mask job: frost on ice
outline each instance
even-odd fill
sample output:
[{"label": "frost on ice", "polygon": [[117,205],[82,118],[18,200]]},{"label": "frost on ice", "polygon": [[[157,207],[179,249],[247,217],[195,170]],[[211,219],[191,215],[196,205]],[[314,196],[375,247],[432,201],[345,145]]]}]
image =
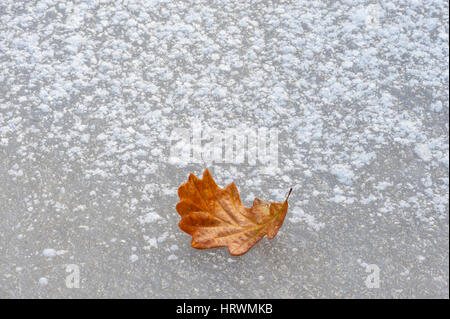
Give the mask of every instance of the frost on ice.
[{"label": "frost on ice", "polygon": [[[419,281],[404,289],[404,295],[420,286],[448,297],[448,272],[438,268],[449,249],[441,244],[448,242],[449,140],[448,1],[349,1],[175,1],[171,0],[87,1],[43,1],[1,0],[0,5],[0,225],[0,233],[12,243],[1,253],[0,274],[10,272],[1,266],[13,264],[28,270],[66,263],[85,263],[92,277],[90,294],[124,295],[134,283],[126,281],[134,276],[117,277],[121,284],[111,283],[123,292],[100,290],[104,273],[126,274],[135,254],[145,266],[154,288],[141,293],[147,297],[159,297],[172,290],[173,296],[226,297],[235,293],[240,297],[273,297],[271,291],[281,291],[288,297],[327,296],[324,287],[334,280],[325,274],[335,273],[347,283],[336,287],[336,295],[349,295],[362,289],[347,261],[349,248],[358,239],[354,255],[368,261],[398,255],[417,262],[418,253],[425,258],[420,264],[429,268],[410,268],[409,276]],[[177,227],[176,190],[189,174],[203,171],[208,162],[187,163],[183,157],[170,157],[171,136],[178,129],[191,129],[192,118],[216,131],[244,127],[278,129],[278,162],[277,166],[218,163],[209,168],[223,187],[232,175],[249,207],[254,197],[281,200],[285,191],[296,184],[284,232],[290,234],[254,251],[245,262],[228,263],[219,248],[216,253],[192,252]],[[274,271],[257,286],[247,282],[238,290],[231,284],[201,282],[218,268],[212,266],[227,265],[230,278],[239,283],[246,263],[257,274]],[[326,268],[329,254],[320,248],[323,242],[344,243],[336,248],[332,268]],[[305,280],[313,278],[319,264],[324,267],[312,291]],[[404,271],[398,263],[390,263],[387,271],[394,276]],[[299,247],[300,228],[305,226],[310,240]],[[1,288],[13,282],[24,283],[19,279],[0,276]],[[300,273],[296,259],[319,261],[311,267],[305,263]],[[445,284],[426,281],[438,272]],[[285,247],[289,247],[293,258],[279,259]],[[190,145],[187,139],[179,142],[180,149]],[[7,297],[20,290],[6,290]],[[23,285],[22,294],[32,290]],[[180,277],[189,284],[179,285]],[[402,280],[391,280],[405,286]]]},{"label": "frost on ice", "polygon": [[298,207],[294,207],[290,213],[292,217],[288,218],[290,222],[295,223],[304,222],[309,227],[314,230],[317,231],[321,230],[325,225],[324,223],[316,221],[316,218],[312,215],[305,213],[304,210]]},{"label": "frost on ice", "polygon": [[337,177],[337,178],[339,182],[349,186],[352,185],[355,175],[352,170],[351,167],[345,164],[336,164],[331,167],[330,172]]},{"label": "frost on ice", "polygon": [[39,285],[42,286],[47,286],[48,284],[48,279],[44,277],[40,277],[42,278],[39,278]]},{"label": "frost on ice", "polygon": [[43,250],[42,253],[43,256],[51,258],[57,256],[63,255],[68,252],[65,250],[56,250],[51,248],[47,248]]},{"label": "frost on ice", "polygon": [[414,149],[415,152],[419,158],[426,162],[428,162],[432,160],[432,154],[430,149],[428,145],[426,144],[417,144]]}]

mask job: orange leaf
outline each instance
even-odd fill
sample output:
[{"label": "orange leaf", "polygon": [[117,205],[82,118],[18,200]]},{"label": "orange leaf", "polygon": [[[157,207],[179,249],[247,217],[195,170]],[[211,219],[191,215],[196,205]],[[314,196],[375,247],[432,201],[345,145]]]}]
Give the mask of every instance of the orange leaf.
[{"label": "orange leaf", "polygon": [[261,199],[256,198],[251,208],[243,206],[236,185],[232,182],[223,189],[217,186],[208,170],[206,169],[201,180],[191,173],[187,182],[181,185],[178,190],[180,200],[176,208],[181,217],[179,227],[184,231],[192,236],[191,246],[198,249],[214,248],[227,245],[231,255],[241,255],[245,253],[266,235],[270,240],[275,236],[282,225],[288,209],[288,198],[292,190],[291,189],[284,203],[272,202],[270,205]]}]

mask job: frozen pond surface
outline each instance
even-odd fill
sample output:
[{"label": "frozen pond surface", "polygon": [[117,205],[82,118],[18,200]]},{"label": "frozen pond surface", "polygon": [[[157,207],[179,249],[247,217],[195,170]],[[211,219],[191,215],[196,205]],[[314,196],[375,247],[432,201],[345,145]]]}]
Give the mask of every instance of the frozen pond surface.
[{"label": "frozen pond surface", "polygon": [[[322,297],[449,297],[449,190],[448,1],[323,1],[194,1],[152,0],[109,1],[103,0],[35,1],[1,0],[0,13],[0,297],[190,297],[194,298],[231,297],[317,298]],[[256,196],[269,201],[282,201],[287,189],[294,187],[286,220],[276,239],[263,239],[243,257],[230,257],[226,248],[199,251],[190,247],[190,236],[178,229],[177,188],[192,172],[199,176],[207,166],[220,187],[234,180],[247,207]],[[278,168],[269,168],[261,163],[209,163],[170,159],[171,135],[177,127],[191,130],[193,120],[214,129],[276,129],[278,133]],[[80,288],[72,287],[66,277],[75,274],[74,268],[80,271]],[[379,288],[374,278],[379,273]]]}]

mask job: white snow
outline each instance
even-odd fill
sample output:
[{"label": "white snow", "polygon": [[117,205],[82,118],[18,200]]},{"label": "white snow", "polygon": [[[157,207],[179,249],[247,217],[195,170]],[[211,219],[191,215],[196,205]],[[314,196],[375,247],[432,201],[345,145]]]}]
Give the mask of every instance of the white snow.
[{"label": "white snow", "polygon": [[158,242],[157,238],[153,237],[152,238],[146,235],[143,236],[143,237],[147,244],[147,246],[144,246],[145,251],[146,250],[150,250],[152,248],[158,248]]},{"label": "white snow", "polygon": [[[289,188],[295,186],[285,224],[278,240],[269,242],[273,254],[287,246],[293,257],[305,254],[304,247],[295,247],[302,228],[318,240],[342,240],[352,236],[376,236],[383,232],[384,225],[417,225],[439,243],[438,232],[448,227],[449,162],[448,105],[448,1],[298,1],[192,1],[154,0],[104,1],[2,0],[0,6],[0,214],[6,214],[7,223],[0,223],[0,232],[27,251],[8,250],[5,259],[26,269],[43,261],[49,267],[72,258],[94,273],[97,267],[82,258],[99,251],[108,258],[122,251],[118,262],[132,262],[132,253],[152,267],[183,255],[184,269],[177,269],[181,262],[170,265],[180,273],[188,270],[198,282],[197,267],[226,265],[238,283],[241,263],[228,263],[225,248],[210,256],[209,250],[190,254],[190,237],[178,228],[177,189],[194,172],[198,177],[207,166],[221,187],[234,180],[247,207],[257,196],[267,201],[281,201]],[[195,124],[212,130],[277,129],[278,137],[277,165],[212,163],[201,157],[196,159],[170,154],[171,146],[191,147],[191,137],[183,134],[179,140],[170,140],[178,129],[190,130]],[[423,245],[422,255],[437,274],[430,250],[439,255],[440,246],[420,240]],[[333,222],[349,217],[349,230],[334,230]],[[210,131],[203,128],[200,133],[211,148]],[[418,252],[411,249],[401,253],[416,261]],[[249,262],[266,250],[252,249]],[[346,245],[336,248],[336,256],[342,258]],[[255,267],[273,266],[271,257]],[[397,250],[412,244],[396,240]],[[194,296],[205,295],[200,284]],[[377,246],[384,255],[390,245]],[[220,287],[224,296],[233,288]],[[260,148],[250,145],[250,155]],[[70,246],[72,256],[63,255]],[[266,290],[248,289],[256,294]],[[104,267],[116,267],[113,261]],[[188,258],[202,258],[192,263]],[[292,281],[300,279],[292,273]]]},{"label": "white snow", "polygon": [[47,248],[43,250],[42,254],[47,257],[52,257],[56,256],[56,250],[49,248]]},{"label": "white snow", "polygon": [[152,223],[158,220],[159,220],[163,219],[157,213],[153,212],[150,212],[143,216],[139,216],[138,221],[142,224]]},{"label": "white snow", "polygon": [[426,144],[417,144],[414,149],[415,152],[419,158],[426,162],[427,162],[431,161],[432,157],[432,154],[430,149],[428,145]]},{"label": "white snow", "polygon": [[56,250],[52,248],[47,248],[42,251],[42,255],[43,255],[50,258],[64,254],[68,252],[65,250]]},{"label": "white snow", "polygon": [[39,284],[40,286],[44,286],[48,285],[48,279],[44,277],[40,277],[42,278],[39,278]]},{"label": "white snow", "polygon": [[345,164],[336,164],[331,167],[330,172],[337,177],[338,181],[346,185],[352,185],[355,175],[350,166]]},{"label": "white snow", "polygon": [[167,259],[170,261],[173,261],[178,259],[178,257],[176,255],[172,254],[170,255],[169,255]]},{"label": "white snow", "polygon": [[325,227],[325,223],[321,222],[317,222],[315,217],[312,215],[305,213],[303,209],[298,207],[295,207],[289,212],[292,217],[288,218],[290,222],[295,223],[306,222],[307,226],[316,231],[318,231]]}]

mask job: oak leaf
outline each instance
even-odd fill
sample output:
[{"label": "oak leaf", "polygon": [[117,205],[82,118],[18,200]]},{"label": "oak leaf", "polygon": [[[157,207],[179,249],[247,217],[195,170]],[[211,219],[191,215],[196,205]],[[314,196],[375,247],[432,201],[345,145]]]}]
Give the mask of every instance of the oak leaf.
[{"label": "oak leaf", "polygon": [[191,173],[187,182],[182,184],[177,191],[181,201],[175,206],[182,220],[177,224],[185,232],[192,236],[191,246],[198,249],[214,248],[223,246],[227,246],[231,255],[241,255],[245,253],[266,235],[270,239],[275,237],[285,218],[288,207],[288,198],[292,190],[292,188],[283,203],[276,202],[268,203],[256,197],[251,208],[244,206],[241,201],[238,190],[235,184],[231,183],[224,188],[219,188],[206,168],[201,180]]}]

